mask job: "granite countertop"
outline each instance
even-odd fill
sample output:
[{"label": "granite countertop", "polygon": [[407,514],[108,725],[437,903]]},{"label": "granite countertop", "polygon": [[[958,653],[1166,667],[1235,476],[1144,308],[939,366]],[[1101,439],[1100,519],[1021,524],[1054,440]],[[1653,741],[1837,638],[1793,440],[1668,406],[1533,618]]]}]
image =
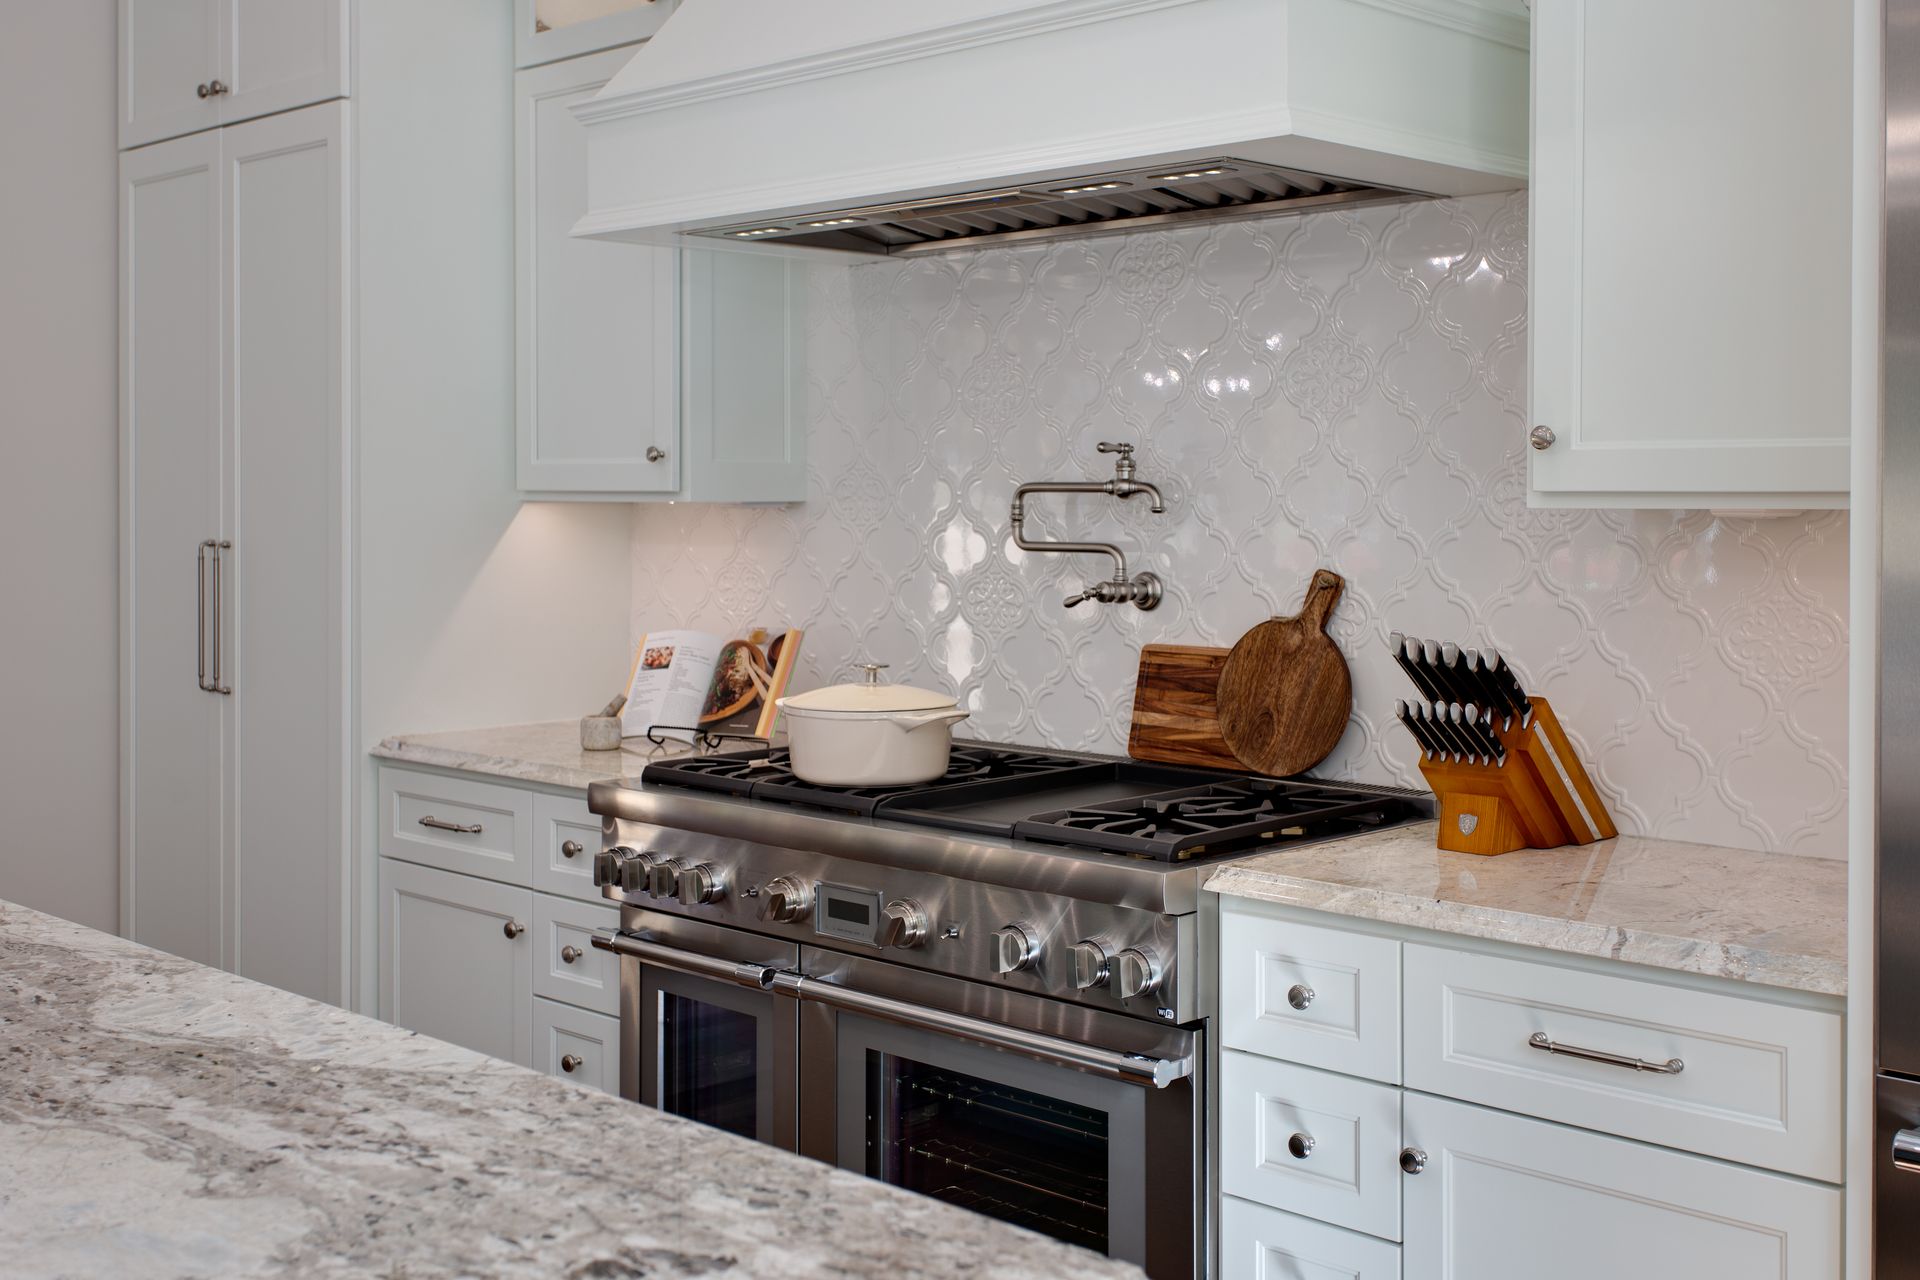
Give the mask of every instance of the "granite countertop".
[{"label": "granite countertop", "polygon": [[1840,995],[1846,992],[1846,864],[1841,860],[1765,853],[1634,836],[1551,850],[1523,850],[1492,857],[1441,851],[1435,847],[1437,824],[1427,822],[1326,843],[1273,852],[1222,867],[1205,886],[1223,895],[1263,900],[1343,915],[1822,994]]},{"label": "granite countertop", "polygon": [[583,791],[592,783],[635,776],[648,761],[685,754],[688,748],[655,746],[643,737],[627,739],[618,751],[588,751],[581,749],[577,719],[501,727],[396,736],[383,739],[370,753],[376,757],[526,782],[539,783]]},{"label": "granite countertop", "polygon": [[1137,1269],[920,1196],[1,901],[0,908],[0,1271],[39,1277],[469,1276],[581,1278],[1029,1277],[1033,1280],[1139,1279]]}]

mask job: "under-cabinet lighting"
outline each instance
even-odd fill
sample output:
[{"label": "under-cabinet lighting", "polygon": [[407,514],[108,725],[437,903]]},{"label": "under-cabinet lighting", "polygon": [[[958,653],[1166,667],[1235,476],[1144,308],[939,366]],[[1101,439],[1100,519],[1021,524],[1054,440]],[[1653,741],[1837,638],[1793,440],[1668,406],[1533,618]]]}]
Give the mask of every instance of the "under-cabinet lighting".
[{"label": "under-cabinet lighting", "polygon": [[749,238],[781,233],[789,229],[783,226],[775,226],[735,231],[728,234],[740,238]]},{"label": "under-cabinet lighting", "polygon": [[1149,180],[1159,182],[1192,180],[1226,174],[1228,169],[1215,167],[1206,169],[1156,175]]},{"label": "under-cabinet lighting", "polygon": [[1122,189],[1127,184],[1117,181],[1109,181],[1055,189],[1052,189],[1051,194],[1074,195]]},{"label": "under-cabinet lighting", "polygon": [[858,225],[863,219],[848,217],[840,217],[808,222],[803,225],[807,228],[827,228],[839,226]]}]

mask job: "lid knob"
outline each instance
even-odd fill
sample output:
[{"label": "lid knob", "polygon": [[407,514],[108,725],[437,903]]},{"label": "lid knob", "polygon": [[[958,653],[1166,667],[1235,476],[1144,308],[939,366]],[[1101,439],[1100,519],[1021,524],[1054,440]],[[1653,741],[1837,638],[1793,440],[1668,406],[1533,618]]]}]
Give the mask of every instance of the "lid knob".
[{"label": "lid knob", "polygon": [[880,681],[880,672],[888,667],[888,663],[875,663],[869,662],[856,664],[857,668],[865,673],[864,683],[868,685],[878,685]]}]

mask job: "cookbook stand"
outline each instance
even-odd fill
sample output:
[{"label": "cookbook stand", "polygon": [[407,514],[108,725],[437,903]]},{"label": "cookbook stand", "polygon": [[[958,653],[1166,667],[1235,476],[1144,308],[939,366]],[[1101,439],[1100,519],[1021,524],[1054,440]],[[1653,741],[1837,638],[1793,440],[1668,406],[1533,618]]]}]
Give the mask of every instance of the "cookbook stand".
[{"label": "cookbook stand", "polygon": [[1506,748],[1504,758],[1460,757],[1423,753],[1419,769],[1440,800],[1439,849],[1492,856],[1522,848],[1547,849],[1611,838],[1619,834],[1605,806],[1546,699],[1532,696],[1528,713],[1509,720],[1507,727],[1489,726]]}]

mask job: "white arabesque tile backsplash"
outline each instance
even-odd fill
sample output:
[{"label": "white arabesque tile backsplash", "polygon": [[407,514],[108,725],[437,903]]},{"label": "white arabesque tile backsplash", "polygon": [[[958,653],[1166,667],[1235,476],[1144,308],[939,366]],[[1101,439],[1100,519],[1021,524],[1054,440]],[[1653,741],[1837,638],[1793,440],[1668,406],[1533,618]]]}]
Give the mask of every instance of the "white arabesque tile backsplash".
[{"label": "white arabesque tile backsplash", "polygon": [[[891,678],[954,691],[973,712],[967,736],[1123,752],[1139,645],[1153,640],[1228,645],[1260,618],[1294,611],[1313,567],[1328,564],[1349,582],[1332,629],[1353,667],[1354,719],[1322,775],[1419,786],[1414,745],[1392,722],[1392,701],[1412,693],[1384,645],[1388,630],[1498,647],[1559,711],[1626,831],[1755,848],[1845,855],[1846,516],[1839,512],[1756,520],[1694,512],[1534,511],[1525,505],[1525,196],[1510,195],[1408,205],[812,269],[808,334],[811,500],[790,508],[636,505],[633,521],[633,628],[782,621],[806,628],[799,686],[844,678],[855,660],[889,661]],[[1158,611],[1060,602],[1111,567],[1104,557],[1023,554],[1008,541],[1008,503],[1018,482],[1110,476],[1099,440],[1135,441],[1141,475],[1166,491],[1168,512],[1153,516],[1142,499],[1040,497],[1031,506],[1031,534],[1112,539],[1167,582]]]}]

